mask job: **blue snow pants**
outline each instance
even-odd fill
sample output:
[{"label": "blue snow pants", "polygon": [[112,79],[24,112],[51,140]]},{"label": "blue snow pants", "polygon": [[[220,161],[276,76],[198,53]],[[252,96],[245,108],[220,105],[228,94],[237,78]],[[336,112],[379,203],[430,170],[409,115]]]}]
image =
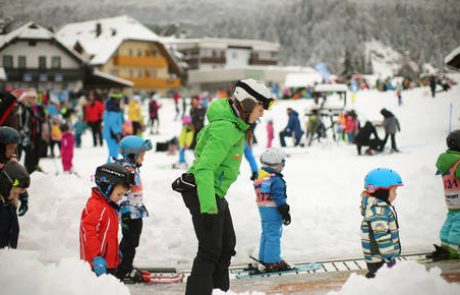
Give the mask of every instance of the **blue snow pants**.
[{"label": "blue snow pants", "polygon": [[452,211],[447,213],[447,217],[440,231],[440,239],[443,245],[445,245],[454,250],[459,252],[460,240],[460,211]]},{"label": "blue snow pants", "polygon": [[179,164],[181,164],[186,163],[185,154],[185,148],[181,148],[179,151]]},{"label": "blue snow pants", "polygon": [[262,232],[260,241],[259,252],[259,260],[264,263],[277,263],[281,261],[281,246],[282,226],[283,222],[281,214],[278,211],[277,207],[259,207],[259,211],[261,219],[262,227]]},{"label": "blue snow pants", "polygon": [[115,139],[109,138],[105,138],[109,151],[108,161],[106,162],[110,163],[112,161],[112,157],[113,158],[117,159],[119,155],[119,148],[118,144]]}]

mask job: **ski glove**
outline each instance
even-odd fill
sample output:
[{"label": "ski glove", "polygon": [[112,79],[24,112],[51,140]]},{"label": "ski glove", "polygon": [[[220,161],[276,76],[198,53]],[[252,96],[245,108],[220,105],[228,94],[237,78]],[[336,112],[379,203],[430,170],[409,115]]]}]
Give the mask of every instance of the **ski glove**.
[{"label": "ski glove", "polygon": [[19,196],[19,198],[21,202],[18,213],[19,216],[24,216],[28,210],[28,196],[29,198],[27,191],[23,193]]},{"label": "ski glove", "polygon": [[258,176],[258,172],[253,172],[250,178],[251,181],[253,181],[257,180]]},{"label": "ski glove", "polygon": [[217,218],[217,215],[210,214],[204,213],[205,214],[201,214],[201,219],[203,227],[205,230],[210,231],[212,230],[214,222]]},{"label": "ski glove", "polygon": [[388,268],[392,268],[396,263],[396,261],[394,258],[392,259],[388,262],[387,261],[387,266]]},{"label": "ski glove", "polygon": [[279,206],[278,205],[278,210],[282,216],[284,225],[288,226],[291,222],[291,217],[289,212],[290,208],[288,204],[284,204]]},{"label": "ski glove", "polygon": [[173,190],[177,192],[182,193],[195,189],[196,187],[194,175],[191,173],[183,173],[181,176],[174,180],[172,184],[171,185]]},{"label": "ski glove", "polygon": [[105,259],[101,256],[98,256],[93,259],[93,270],[96,274],[98,276],[102,275],[107,273],[107,264]]}]

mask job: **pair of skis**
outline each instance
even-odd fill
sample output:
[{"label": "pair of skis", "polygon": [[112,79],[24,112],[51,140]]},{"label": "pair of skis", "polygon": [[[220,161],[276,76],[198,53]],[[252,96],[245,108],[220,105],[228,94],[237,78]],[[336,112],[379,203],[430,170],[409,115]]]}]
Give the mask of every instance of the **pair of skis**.
[{"label": "pair of skis", "polygon": [[182,272],[177,273],[175,268],[138,268],[138,269],[142,276],[143,282],[139,283],[154,284],[172,284],[184,282],[183,281],[185,274]]},{"label": "pair of skis", "polygon": [[266,265],[253,256],[249,256],[254,262],[253,264],[249,264],[248,268],[238,269],[233,269],[229,271],[234,274],[237,279],[248,278],[261,277],[280,276],[290,274],[295,274],[315,272],[323,267],[321,263],[317,263],[313,262],[298,264],[290,266],[290,268],[281,270],[271,270],[267,269]]}]

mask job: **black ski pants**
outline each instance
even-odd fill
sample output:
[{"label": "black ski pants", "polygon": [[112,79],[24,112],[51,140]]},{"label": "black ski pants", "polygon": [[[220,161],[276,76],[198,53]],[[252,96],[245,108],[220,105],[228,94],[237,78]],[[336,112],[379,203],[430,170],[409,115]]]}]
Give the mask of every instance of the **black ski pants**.
[{"label": "black ski pants", "polygon": [[103,144],[102,128],[101,125],[102,124],[101,120],[99,120],[95,122],[89,122],[88,125],[90,126],[93,138],[93,146],[96,147],[99,139],[99,143],[101,147]]},{"label": "black ski pants", "polygon": [[121,252],[122,256],[122,260],[117,269],[117,277],[122,280],[128,273],[132,271],[133,267],[133,261],[135,256],[136,250],[139,244],[140,236],[142,231],[143,223],[142,219],[132,219],[127,215],[122,215],[122,234],[123,236],[119,248]]},{"label": "black ski pants", "polygon": [[236,254],[235,250],[236,240],[233,224],[227,201],[223,198],[216,196],[217,207],[219,211],[217,215],[201,214],[199,204],[196,188],[192,190],[182,193],[183,200],[190,212],[196,236],[198,240],[198,251],[194,260],[190,276],[187,281],[186,290],[185,295],[211,295],[213,289],[217,288],[226,291],[229,289],[229,269],[231,257]]},{"label": "black ski pants", "polygon": [[389,136],[391,139],[391,149],[393,150],[397,150],[395,137],[395,133],[386,133],[381,146],[381,151],[383,151],[385,147],[387,141]]}]

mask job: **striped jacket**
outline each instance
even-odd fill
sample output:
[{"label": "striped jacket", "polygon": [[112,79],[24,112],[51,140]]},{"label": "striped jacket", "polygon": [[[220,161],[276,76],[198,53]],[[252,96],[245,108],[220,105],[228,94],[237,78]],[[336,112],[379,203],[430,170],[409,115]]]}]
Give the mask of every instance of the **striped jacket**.
[{"label": "striped jacket", "polygon": [[88,262],[93,266],[92,262],[95,257],[102,256],[106,261],[108,269],[115,269],[120,261],[118,254],[119,250],[118,245],[118,234],[119,222],[117,209],[106,200],[97,188],[93,188],[91,197],[88,200],[86,205],[81,214],[80,231],[80,258]]},{"label": "striped jacket", "polygon": [[399,228],[396,211],[389,203],[369,195],[365,192],[362,193],[361,214],[363,216],[363,220],[361,224],[361,241],[365,259],[367,263],[374,263],[383,261],[387,262],[400,255],[401,251],[399,236]]},{"label": "striped jacket", "polygon": [[150,216],[149,215],[148,211],[143,202],[143,187],[140,175],[140,171],[132,161],[125,159],[115,161],[115,162],[128,170],[135,173],[135,183],[127,194],[125,194],[120,205],[120,212],[122,215],[129,214],[131,219],[139,219]]}]

